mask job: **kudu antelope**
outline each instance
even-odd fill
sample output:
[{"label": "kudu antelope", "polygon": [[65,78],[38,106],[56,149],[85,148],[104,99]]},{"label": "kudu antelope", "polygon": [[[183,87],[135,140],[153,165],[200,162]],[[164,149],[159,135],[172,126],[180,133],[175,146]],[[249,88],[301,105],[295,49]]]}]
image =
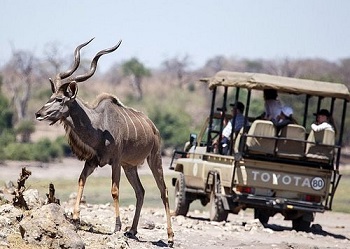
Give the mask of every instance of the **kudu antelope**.
[{"label": "kudu antelope", "polygon": [[119,185],[122,166],[128,180],[135,191],[136,199],[136,208],[131,228],[125,235],[132,237],[137,234],[137,227],[144,198],[144,189],[138,176],[137,167],[147,160],[160,192],[165,209],[167,221],[168,244],[173,245],[173,238],[167,189],[164,180],[160,147],[160,134],[156,127],[146,115],[131,108],[126,107],[114,96],[107,94],[103,94],[97,97],[94,104],[90,106],[77,97],[78,87],[77,83],[85,81],[95,73],[99,58],[103,55],[114,51],[120,46],[121,40],[116,46],[98,52],[92,60],[89,72],[84,75],[71,77],[78,67],[80,62],[80,49],[90,43],[92,39],[78,46],[75,50],[75,60],[73,66],[67,72],[59,73],[54,80],[50,79],[51,87],[53,93],[48,101],[36,114],[36,120],[48,120],[51,125],[59,121],[63,124],[72,150],[80,160],[85,160],[85,164],[79,179],[78,192],[73,214],[73,219],[78,221],[80,213],[80,204],[86,179],[93,172],[96,167],[110,164],[112,169],[112,182],[111,193],[114,201],[116,218],[115,231],[121,231],[121,222],[119,210]]}]

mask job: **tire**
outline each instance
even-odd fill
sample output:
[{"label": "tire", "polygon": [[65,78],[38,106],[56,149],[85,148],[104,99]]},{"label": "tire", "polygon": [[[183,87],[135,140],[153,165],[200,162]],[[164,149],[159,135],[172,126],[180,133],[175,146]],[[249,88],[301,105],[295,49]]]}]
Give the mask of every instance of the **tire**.
[{"label": "tire", "polygon": [[185,179],[183,174],[181,172],[180,174],[176,181],[175,186],[175,215],[181,215],[186,216],[189,210],[190,202],[186,197],[185,187],[186,187],[185,183]]},{"label": "tire", "polygon": [[[228,214],[229,213],[228,211],[224,209],[223,203],[220,195],[217,195],[221,193],[221,187],[220,182],[218,182],[216,188],[214,186],[213,188],[210,195],[210,220],[219,222],[227,220]],[[216,193],[215,189],[217,189],[217,192],[220,192],[218,193]]]},{"label": "tire", "polygon": [[300,217],[296,219],[292,220],[292,228],[297,231],[304,231],[306,232],[310,230],[310,228],[311,222],[304,219],[302,215],[301,217]]},{"label": "tire", "polygon": [[254,218],[256,219],[260,219],[258,220],[262,223],[261,224],[265,226],[267,223],[268,225],[269,217],[270,217],[266,210],[257,208],[254,208]]}]

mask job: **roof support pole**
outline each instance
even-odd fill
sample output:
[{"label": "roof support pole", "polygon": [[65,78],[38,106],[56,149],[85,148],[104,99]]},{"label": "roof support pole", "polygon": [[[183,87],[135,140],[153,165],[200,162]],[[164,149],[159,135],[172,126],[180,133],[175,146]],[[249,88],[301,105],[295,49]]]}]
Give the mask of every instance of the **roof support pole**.
[{"label": "roof support pole", "polygon": [[211,104],[210,115],[208,128],[207,141],[207,152],[210,152],[212,149],[212,137],[211,137],[213,121],[214,113],[215,102],[216,96],[216,92],[217,88],[215,86],[212,91],[212,97]]}]

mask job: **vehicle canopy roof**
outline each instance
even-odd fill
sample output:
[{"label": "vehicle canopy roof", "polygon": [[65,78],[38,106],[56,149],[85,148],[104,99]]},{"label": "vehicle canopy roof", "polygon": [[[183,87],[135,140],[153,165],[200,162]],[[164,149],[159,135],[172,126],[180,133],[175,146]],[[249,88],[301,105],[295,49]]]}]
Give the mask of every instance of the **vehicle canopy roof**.
[{"label": "vehicle canopy roof", "polygon": [[308,94],[314,96],[318,96],[344,99],[350,102],[350,95],[349,90],[345,84],[310,80],[286,77],[257,73],[242,72],[220,71],[213,76],[214,77],[199,79],[201,81],[209,84],[209,88],[212,89],[217,86],[237,87],[241,88],[261,90],[268,89],[274,89],[281,92],[296,94]]}]

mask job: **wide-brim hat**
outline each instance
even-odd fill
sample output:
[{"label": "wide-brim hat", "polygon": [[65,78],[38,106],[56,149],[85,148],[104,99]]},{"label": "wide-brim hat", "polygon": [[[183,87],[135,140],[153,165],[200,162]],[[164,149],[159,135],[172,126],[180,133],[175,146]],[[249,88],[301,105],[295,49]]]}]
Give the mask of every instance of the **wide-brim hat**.
[{"label": "wide-brim hat", "polygon": [[315,116],[322,115],[329,117],[331,116],[330,112],[326,109],[321,109],[316,113],[314,113]]}]

